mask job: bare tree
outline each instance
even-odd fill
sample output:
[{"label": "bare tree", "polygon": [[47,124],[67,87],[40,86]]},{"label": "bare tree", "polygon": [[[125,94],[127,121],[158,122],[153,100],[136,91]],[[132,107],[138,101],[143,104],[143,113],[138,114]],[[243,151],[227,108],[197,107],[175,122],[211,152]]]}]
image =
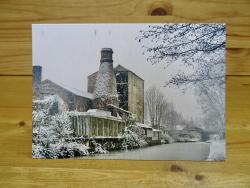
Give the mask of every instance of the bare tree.
[{"label": "bare tree", "polygon": [[186,126],[186,121],[181,113],[177,112],[175,108],[173,103],[169,102],[167,102],[167,107],[164,112],[164,114],[162,120],[162,125],[167,125],[169,129],[175,129],[175,126],[179,124],[185,124]]},{"label": "bare tree", "polygon": [[160,89],[154,86],[149,87],[146,92],[145,103],[146,108],[149,118],[150,124],[155,128],[159,129],[163,126],[173,127],[178,124],[179,124],[184,121],[184,119],[182,115],[176,111],[173,104],[168,102],[164,95],[163,94],[160,90]]},{"label": "bare tree", "polygon": [[159,130],[161,122],[166,106],[167,103],[165,98],[161,91],[157,87],[153,86],[151,86],[146,92],[146,98],[145,96],[146,104],[146,108],[148,111],[150,122],[153,128],[158,128]]},{"label": "bare tree", "polygon": [[[166,81],[166,85],[170,85],[181,86],[189,84],[196,84],[208,80],[216,81],[219,85],[223,85],[225,81],[224,77],[225,63],[225,24],[167,24],[165,25],[151,25],[145,30],[141,30],[139,35],[136,39],[141,43],[142,43],[145,50],[144,54],[148,56],[147,60],[153,64],[159,63],[163,63],[167,66],[174,64],[181,67],[185,66],[185,70],[174,75],[170,80]],[[187,66],[190,70],[188,74],[186,70]],[[216,84],[211,82],[209,83]]]}]

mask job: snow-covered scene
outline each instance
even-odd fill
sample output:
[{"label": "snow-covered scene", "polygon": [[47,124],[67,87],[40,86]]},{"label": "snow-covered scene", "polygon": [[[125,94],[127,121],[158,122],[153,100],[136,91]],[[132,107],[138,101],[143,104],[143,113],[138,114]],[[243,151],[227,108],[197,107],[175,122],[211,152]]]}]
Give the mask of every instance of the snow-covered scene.
[{"label": "snow-covered scene", "polygon": [[107,159],[154,160],[183,160],[224,161],[226,156],[225,147],[225,61],[226,31],[225,24],[220,23],[192,24],[187,23],[151,24],[140,24],[32,24],[33,89],[32,114],[32,158]]}]

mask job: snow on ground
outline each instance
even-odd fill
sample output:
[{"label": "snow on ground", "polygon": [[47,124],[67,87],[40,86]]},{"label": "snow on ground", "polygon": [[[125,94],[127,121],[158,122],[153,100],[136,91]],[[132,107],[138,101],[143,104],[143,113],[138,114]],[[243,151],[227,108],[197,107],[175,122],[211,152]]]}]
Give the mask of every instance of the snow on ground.
[{"label": "snow on ground", "polygon": [[210,152],[207,160],[210,161],[218,161],[225,160],[226,153],[225,151],[226,149],[225,140],[219,140],[215,141],[212,141],[210,144]]}]

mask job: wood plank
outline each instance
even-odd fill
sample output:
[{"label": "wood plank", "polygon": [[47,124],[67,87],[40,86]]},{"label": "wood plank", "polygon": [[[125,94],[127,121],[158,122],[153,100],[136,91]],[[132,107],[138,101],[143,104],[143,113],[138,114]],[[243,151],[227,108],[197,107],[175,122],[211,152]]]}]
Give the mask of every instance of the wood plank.
[{"label": "wood plank", "polygon": [[[47,160],[31,159],[31,142],[32,138],[31,134],[32,130],[31,119],[31,76],[26,76],[22,77],[18,76],[2,76],[0,79],[1,94],[0,92],[0,131],[1,135],[0,140],[1,149],[0,162],[0,187],[11,187],[17,185],[21,187],[45,187],[66,186],[79,187],[83,186],[90,187],[95,186],[104,187],[108,185],[111,187],[121,186],[121,182],[124,187],[225,187],[248,187],[250,184],[250,162],[249,158],[250,150],[250,123],[249,110],[250,100],[246,100],[250,95],[250,77],[246,76],[227,77],[227,104],[226,108],[227,122],[227,155],[226,162],[216,162],[168,161],[160,161],[98,160]],[[172,165],[176,165],[184,170],[177,172],[170,169]]]},{"label": "wood plank", "polygon": [[97,1],[85,0],[83,1],[79,0],[75,0],[70,2],[66,0],[60,1],[53,0],[51,1],[47,0],[43,1],[38,1],[26,0],[22,2],[15,0],[10,1],[1,1],[2,20],[17,20],[17,21],[29,19],[31,17],[37,20],[46,19],[56,17],[68,17],[91,16],[96,16],[100,17],[104,15],[109,16],[114,16],[123,15],[130,16],[134,14],[134,8],[138,2],[134,1],[123,0],[119,1],[105,0],[101,1],[101,0]]},{"label": "wood plank", "polygon": [[[168,168],[164,170],[147,171],[133,170],[98,169],[66,168],[57,168],[45,167],[41,168],[31,167],[3,167],[0,173],[2,181],[0,183],[4,187],[15,187],[18,183],[18,187],[133,187],[137,188],[156,187],[154,188],[163,187],[181,187],[185,188],[202,187],[214,187],[218,188],[222,187],[235,188],[249,188],[249,178],[246,174],[240,173],[220,172],[216,171],[212,172],[200,171],[200,173],[196,173],[195,170],[191,170],[187,168],[187,170],[183,172],[171,172],[168,167],[168,165],[163,165]],[[195,179],[198,175],[203,178],[200,181]],[[98,165],[97,161],[94,165]],[[219,167],[223,168],[223,164]],[[199,163],[200,166],[204,165]],[[136,168],[139,165],[135,165]]]},{"label": "wood plank", "polygon": [[229,48],[231,49],[226,49],[226,75],[250,75],[250,49],[243,49]]},{"label": "wood plank", "polygon": [[31,108],[32,106],[32,100],[31,102],[32,96],[32,77],[30,76],[1,76],[0,79],[0,100],[0,107],[4,107],[8,108],[12,107],[13,108],[27,107]]},{"label": "wood plank", "polygon": [[135,0],[122,0],[118,1],[108,0],[98,0],[94,1],[90,0],[75,0],[71,1],[63,0],[59,1],[53,0],[40,0],[36,1],[28,0],[21,1],[15,0],[2,0],[0,8],[2,16],[1,20],[7,21],[12,20],[20,21],[21,20],[26,20],[32,17],[35,20],[39,20],[51,18],[66,17],[78,17],[85,16],[92,17],[113,16],[146,16],[151,14],[153,8],[162,8],[167,10],[167,14],[170,15],[182,17],[189,19],[198,19],[200,18],[209,19],[217,17],[232,17],[232,15],[245,17],[250,15],[249,10],[249,0],[240,0],[236,1],[232,0],[202,1],[198,0],[178,0],[172,1],[168,0],[162,1],[143,0],[145,1]]}]

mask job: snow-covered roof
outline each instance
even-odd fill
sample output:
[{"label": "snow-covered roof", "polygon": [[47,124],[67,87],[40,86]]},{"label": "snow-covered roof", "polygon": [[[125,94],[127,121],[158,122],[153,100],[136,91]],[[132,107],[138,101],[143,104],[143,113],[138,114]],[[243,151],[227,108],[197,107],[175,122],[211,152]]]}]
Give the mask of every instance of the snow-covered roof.
[{"label": "snow-covered roof", "polygon": [[110,119],[120,121],[122,121],[122,118],[113,116],[112,117],[111,112],[107,111],[105,111],[97,109],[91,109],[86,112],[84,112],[72,111],[68,112],[69,115],[74,116],[91,116],[101,118]]},{"label": "snow-covered roof", "polygon": [[50,80],[47,79],[42,82],[49,82],[58,86],[78,96],[84,97],[86,98],[93,99],[93,94],[89,93],[85,91],[81,91],[75,88],[72,88],[64,84],[60,83],[56,83]]},{"label": "snow-covered roof", "polygon": [[139,126],[143,128],[151,129],[153,128],[148,125],[141,123],[137,122],[135,123],[138,127]]},{"label": "snow-covered roof", "polygon": [[143,80],[142,78],[132,71],[119,64],[114,68],[115,73],[116,72],[130,72],[137,76],[139,78]]},{"label": "snow-covered roof", "polygon": [[119,107],[112,104],[108,104],[108,106],[110,106],[123,112],[125,112],[129,114],[134,114],[132,112],[125,110]]},{"label": "snow-covered roof", "polygon": [[123,66],[119,64],[113,69],[116,71],[127,71],[132,72]]},{"label": "snow-covered roof", "polygon": [[158,129],[154,129],[153,127],[153,131],[156,132],[160,132],[162,131]]},{"label": "snow-covered roof", "polygon": [[185,125],[176,125],[175,128],[177,130],[183,130],[185,127]]},{"label": "snow-covered roof", "polygon": [[[130,72],[137,76],[138,77],[143,80],[142,78],[135,73],[130,70],[119,64],[115,67],[114,66],[114,71],[117,72]],[[97,76],[98,72],[99,71],[97,71],[93,73],[88,76],[88,77]]]},{"label": "snow-covered roof", "polygon": [[88,77],[97,76],[98,72],[99,71],[97,71],[93,73],[88,76]]},{"label": "snow-covered roof", "polygon": [[50,96],[46,96],[42,99],[39,99],[33,100],[33,103],[37,103],[50,104],[54,103],[56,100],[56,96],[54,95],[48,95]]},{"label": "snow-covered roof", "polygon": [[106,117],[107,116],[111,116],[111,112],[97,109],[89,109],[85,114],[89,115],[102,116],[102,117],[105,116]]}]

